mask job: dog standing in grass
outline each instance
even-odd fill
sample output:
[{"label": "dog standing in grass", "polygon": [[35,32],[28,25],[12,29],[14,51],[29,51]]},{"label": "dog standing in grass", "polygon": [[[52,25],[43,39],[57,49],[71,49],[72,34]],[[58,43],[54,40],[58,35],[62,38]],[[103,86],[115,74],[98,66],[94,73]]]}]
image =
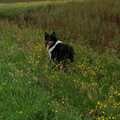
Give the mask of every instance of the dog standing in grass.
[{"label": "dog standing in grass", "polygon": [[62,43],[61,41],[57,40],[55,33],[54,31],[50,36],[49,34],[45,32],[45,45],[47,48],[48,53],[50,58],[53,64],[55,59],[56,59],[60,65],[60,70],[63,70],[65,68],[65,64],[68,60],[69,59],[71,63],[70,62],[71,66],[72,66],[74,59],[74,51],[73,47]]}]

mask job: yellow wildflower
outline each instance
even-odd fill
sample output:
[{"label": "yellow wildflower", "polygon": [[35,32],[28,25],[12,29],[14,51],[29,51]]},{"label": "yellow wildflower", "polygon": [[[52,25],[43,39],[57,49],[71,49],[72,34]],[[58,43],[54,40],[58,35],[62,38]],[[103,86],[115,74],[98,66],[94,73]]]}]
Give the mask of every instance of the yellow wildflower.
[{"label": "yellow wildflower", "polygon": [[22,111],[19,111],[19,114],[22,114]]}]

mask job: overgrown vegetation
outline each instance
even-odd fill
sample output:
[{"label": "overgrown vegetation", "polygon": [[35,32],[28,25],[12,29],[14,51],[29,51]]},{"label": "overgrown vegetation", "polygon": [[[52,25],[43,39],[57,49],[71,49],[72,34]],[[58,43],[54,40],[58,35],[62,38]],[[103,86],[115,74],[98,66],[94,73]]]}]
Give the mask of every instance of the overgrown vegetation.
[{"label": "overgrown vegetation", "polygon": [[[54,4],[50,4],[46,6],[42,3],[44,5],[40,6],[39,4],[36,4],[36,7],[35,7],[31,5],[26,8],[23,3],[22,9],[18,3],[17,7],[15,4],[16,11],[14,11],[14,8],[12,4],[8,9],[7,5],[7,10],[2,13],[3,11],[2,9],[1,16],[2,18],[6,18],[10,20],[14,20],[21,28],[24,24],[27,27],[31,26],[36,27],[40,29],[51,31],[56,31],[61,39],[72,39],[79,40],[80,37],[84,37],[84,41],[92,46],[98,46],[102,49],[106,46],[111,48],[112,46],[115,50],[120,51],[119,45],[120,31],[120,25],[119,27],[120,21],[120,4],[118,0],[116,1],[105,1],[101,0],[103,1],[77,2],[71,2],[67,4],[58,5]],[[4,9],[5,6],[3,6],[3,10]],[[7,12],[10,11],[12,12]]]},{"label": "overgrown vegetation", "polygon": [[[58,4],[59,3],[54,4],[44,5],[30,3],[28,4],[14,4],[15,8],[11,4],[6,6],[1,4],[0,13],[1,18],[0,23],[0,102],[0,119],[19,120],[40,120],[44,119],[49,120],[74,120],[72,119],[81,120],[97,120],[120,119],[120,66],[119,53],[120,23],[119,1],[98,1],[90,2],[74,2]],[[59,72],[59,65],[52,66],[44,44],[44,31],[50,33],[55,30],[58,38],[63,42],[69,44],[75,48],[75,61],[73,70],[67,69],[65,73],[61,75]]]}]

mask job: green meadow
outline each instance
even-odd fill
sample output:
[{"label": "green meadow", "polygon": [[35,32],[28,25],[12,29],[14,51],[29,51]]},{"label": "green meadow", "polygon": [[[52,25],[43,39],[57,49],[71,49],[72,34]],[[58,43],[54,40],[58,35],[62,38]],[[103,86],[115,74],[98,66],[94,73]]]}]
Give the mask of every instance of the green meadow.
[{"label": "green meadow", "polygon": [[[3,120],[111,120],[120,120],[120,1],[118,0],[73,1],[42,1],[32,2],[32,0],[21,1],[17,0],[17,4],[15,0],[2,0],[0,4],[0,119]],[[45,46],[44,32],[47,32],[51,34],[54,30],[56,33],[56,37],[64,43],[73,46],[75,53],[74,68],[70,69],[69,63],[62,74],[60,72],[59,64],[52,65]]]}]

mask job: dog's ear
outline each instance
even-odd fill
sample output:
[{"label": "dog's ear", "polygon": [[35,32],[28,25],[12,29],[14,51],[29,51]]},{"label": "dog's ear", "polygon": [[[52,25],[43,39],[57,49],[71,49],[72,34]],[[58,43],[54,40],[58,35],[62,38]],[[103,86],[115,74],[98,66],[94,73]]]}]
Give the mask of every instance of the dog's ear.
[{"label": "dog's ear", "polygon": [[49,35],[47,34],[49,33],[45,32],[45,37]]},{"label": "dog's ear", "polygon": [[55,37],[56,36],[54,31],[51,35]]}]

